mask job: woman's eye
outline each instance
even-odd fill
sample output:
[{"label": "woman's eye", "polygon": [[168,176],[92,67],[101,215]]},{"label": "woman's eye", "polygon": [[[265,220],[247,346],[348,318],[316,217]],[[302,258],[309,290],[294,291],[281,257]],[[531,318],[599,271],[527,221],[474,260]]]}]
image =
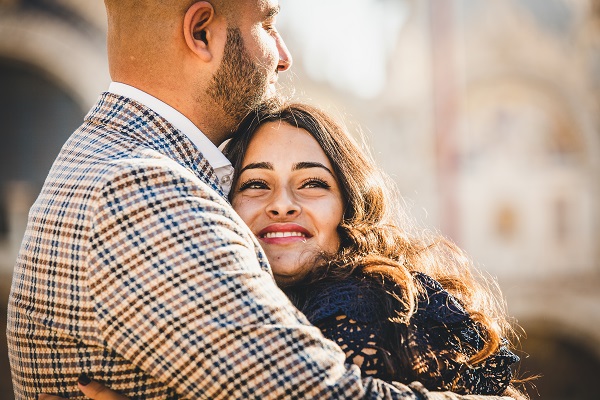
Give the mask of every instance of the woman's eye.
[{"label": "woman's eye", "polygon": [[242,191],[252,189],[258,190],[263,189],[269,189],[268,185],[265,181],[261,180],[250,180],[245,182],[240,185],[239,191]]},{"label": "woman's eye", "polygon": [[316,188],[329,189],[331,186],[326,181],[319,178],[310,178],[302,183],[301,188]]}]

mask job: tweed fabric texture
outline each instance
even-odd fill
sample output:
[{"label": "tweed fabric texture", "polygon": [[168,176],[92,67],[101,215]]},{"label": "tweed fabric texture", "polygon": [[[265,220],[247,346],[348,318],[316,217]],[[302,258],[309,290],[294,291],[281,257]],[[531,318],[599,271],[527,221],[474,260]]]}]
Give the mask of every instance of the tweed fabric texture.
[{"label": "tweed fabric texture", "polygon": [[388,385],[373,379],[362,380],[357,366],[344,366],[344,353],[298,312],[275,284],[267,261],[255,238],[226,200],[210,165],[188,139],[152,110],[121,96],[105,93],[61,150],[37,199],[30,211],[28,225],[15,268],[9,304],[8,327],[9,354],[16,399],[32,399],[38,392],[54,393],[71,398],[82,398],[75,384],[81,371],[134,399],[311,398],[357,398],[390,399],[437,398],[418,386]]}]

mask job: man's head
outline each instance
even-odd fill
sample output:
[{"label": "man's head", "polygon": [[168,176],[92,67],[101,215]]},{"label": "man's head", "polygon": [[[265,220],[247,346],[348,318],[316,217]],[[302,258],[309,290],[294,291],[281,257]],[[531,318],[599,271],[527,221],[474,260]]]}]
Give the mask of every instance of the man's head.
[{"label": "man's head", "polygon": [[108,45],[112,80],[129,84],[147,92],[171,105],[189,118],[215,143],[220,143],[233,131],[243,116],[260,102],[274,95],[278,72],[288,69],[291,64],[291,57],[275,28],[275,17],[279,9],[278,0],[211,0],[205,1],[181,0],[105,0],[109,22]]}]

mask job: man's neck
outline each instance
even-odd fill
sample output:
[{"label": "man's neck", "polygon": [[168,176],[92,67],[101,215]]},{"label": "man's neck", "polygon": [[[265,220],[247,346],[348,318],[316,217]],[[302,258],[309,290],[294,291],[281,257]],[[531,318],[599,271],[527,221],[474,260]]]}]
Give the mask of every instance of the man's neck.
[{"label": "man's neck", "polygon": [[[220,113],[219,110],[215,110],[216,105],[208,101],[200,102],[191,95],[187,95],[189,88],[183,88],[179,81],[171,85],[165,80],[153,79],[151,83],[146,80],[121,78],[117,76],[112,80],[126,84],[142,91],[152,96],[173,108],[182,114],[192,122],[196,127],[202,131],[211,142],[217,146],[221,145],[230,135],[234,128],[233,124],[223,124],[223,118],[219,118]],[[206,106],[200,106],[203,102]]]}]

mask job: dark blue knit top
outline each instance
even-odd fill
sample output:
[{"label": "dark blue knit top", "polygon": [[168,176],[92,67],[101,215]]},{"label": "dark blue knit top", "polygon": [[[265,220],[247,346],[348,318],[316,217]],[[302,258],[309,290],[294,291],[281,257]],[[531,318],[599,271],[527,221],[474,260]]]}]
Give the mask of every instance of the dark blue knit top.
[{"label": "dark blue knit top", "polygon": [[[418,309],[408,322],[401,316],[406,313],[397,297],[398,286],[386,284],[365,276],[352,276],[342,280],[325,278],[309,285],[288,289],[290,297],[313,324],[321,329],[324,335],[337,343],[345,351],[348,362],[360,365],[363,375],[405,383],[419,381],[431,390],[449,390],[461,394],[499,395],[506,389],[512,378],[511,365],[519,361],[518,357],[507,349],[506,340],[496,353],[477,365],[468,365],[469,358],[483,348],[485,335],[482,327],[470,317],[458,300],[441,287],[439,282],[424,274],[418,273],[414,277],[426,290],[418,300]],[[390,316],[390,310],[395,310],[395,314]]]}]

